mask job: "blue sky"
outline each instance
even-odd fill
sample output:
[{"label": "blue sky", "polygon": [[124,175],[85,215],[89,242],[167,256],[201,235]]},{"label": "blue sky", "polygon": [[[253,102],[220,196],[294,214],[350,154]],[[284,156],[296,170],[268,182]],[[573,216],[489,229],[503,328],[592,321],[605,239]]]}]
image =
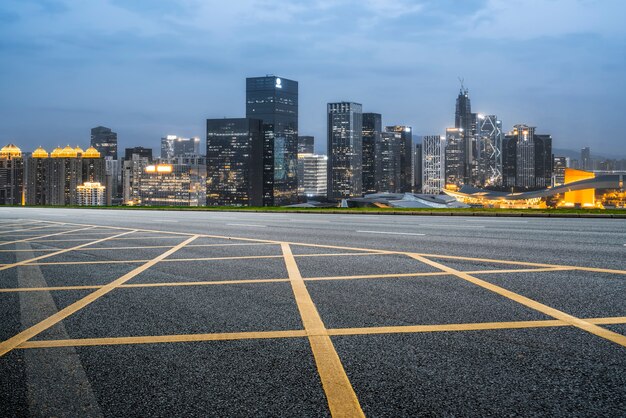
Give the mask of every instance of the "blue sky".
[{"label": "blue sky", "polygon": [[140,145],[158,148],[161,135],[204,136],[205,118],[245,116],[245,77],[274,74],[300,81],[300,134],[315,134],[318,151],[324,151],[326,138],[325,104],[330,101],[348,100],[362,103],[365,111],[383,113],[384,124],[410,124],[418,134],[438,134],[453,123],[454,101],[459,89],[458,76],[465,78],[475,112],[498,114],[507,130],[515,123],[535,125],[540,133],[552,133],[556,147],[575,149],[588,145],[597,153],[626,155],[624,122],[626,89],[626,2],[619,0],[236,0],[229,2],[206,0],[4,0],[0,4],[0,143],[14,142],[26,150],[69,143],[87,145],[90,127],[102,124],[118,132],[121,147]]}]

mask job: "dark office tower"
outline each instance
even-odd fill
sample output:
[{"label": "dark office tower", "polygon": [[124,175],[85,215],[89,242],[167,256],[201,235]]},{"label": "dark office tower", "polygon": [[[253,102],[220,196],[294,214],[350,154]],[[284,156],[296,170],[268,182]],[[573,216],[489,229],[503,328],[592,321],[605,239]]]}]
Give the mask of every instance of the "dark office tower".
[{"label": "dark office tower", "polygon": [[376,150],[380,145],[382,125],[382,118],[381,114],[373,113],[363,113],[362,148],[362,187],[363,193],[376,193],[378,191],[376,172]]},{"label": "dark office tower", "polygon": [[26,205],[45,205],[46,170],[49,154],[42,148],[40,147],[33,151],[30,157],[26,159]]},{"label": "dark office tower", "polygon": [[264,133],[263,198],[265,206],[279,206],[297,202],[297,164],[298,142],[298,82],[274,76],[246,78],[246,117],[262,120]]},{"label": "dark office tower", "polygon": [[328,197],[332,199],[339,199],[351,197],[360,197],[362,193],[362,104],[347,102],[340,102],[327,104],[328,124],[327,142],[328,156],[328,174],[327,178],[328,184]]},{"label": "dark office tower", "polygon": [[462,85],[456,100],[455,119],[455,128],[462,129],[462,138],[463,178],[463,184],[472,184],[472,178],[477,170],[474,158],[476,154],[476,133],[477,115],[471,112],[471,104],[469,96],[469,91]]},{"label": "dark office tower", "polygon": [[421,193],[422,187],[422,144],[415,144],[414,153],[414,192]]},{"label": "dark office tower", "polygon": [[22,204],[23,194],[24,166],[24,162],[21,151],[18,147],[12,144],[8,144],[0,150],[0,205],[17,205]]},{"label": "dark office tower", "polygon": [[544,188],[550,185],[553,170],[552,139],[550,135],[543,135],[535,134],[535,127],[530,127],[526,125],[515,125],[512,131],[504,137],[503,146],[503,168],[504,186],[521,189],[531,189]]},{"label": "dark office tower", "polygon": [[314,136],[298,136],[298,154],[313,154],[314,152]]},{"label": "dark office tower", "polygon": [[200,138],[197,137],[189,138],[180,137],[176,135],[169,135],[161,138],[161,159],[170,159],[177,157],[188,155],[200,155]]},{"label": "dark office tower", "polygon": [[502,186],[502,144],[503,134],[501,121],[494,115],[477,115],[477,122],[476,131],[477,143],[476,166],[477,170],[476,175],[472,177],[472,185],[479,187],[498,186]]},{"label": "dark office tower", "polygon": [[125,153],[124,160],[128,161],[132,159],[132,154],[136,155],[140,158],[145,158],[149,160],[153,160],[153,152],[152,148],[137,147],[133,147],[131,148],[125,148]]},{"label": "dark office tower", "polygon": [[206,195],[207,206],[263,206],[264,201],[263,190],[263,165],[264,161],[263,148],[264,144],[263,125],[261,119],[245,118],[228,118],[224,119],[207,119],[207,149],[206,162],[207,166]]},{"label": "dark office tower", "polygon": [[394,132],[400,134],[401,138],[399,153],[400,153],[400,175],[401,177],[399,187],[397,191],[401,193],[411,192],[413,188],[413,141],[412,128],[408,126],[390,126],[386,127],[386,132]]},{"label": "dark office tower", "polygon": [[110,131],[112,129],[101,126],[91,129],[91,146],[95,148],[99,152],[103,158],[110,157],[114,160],[118,159],[117,137],[117,133]]},{"label": "dark office tower", "polygon": [[380,141],[377,147],[376,163],[377,181],[376,188],[378,192],[393,193],[397,193],[401,192],[402,176],[402,156],[401,152],[403,139],[399,132],[382,132]]},{"label": "dark office tower", "polygon": [[446,128],[445,155],[445,184],[460,187],[465,184],[465,147],[464,149],[465,140],[462,128]]},{"label": "dark office tower", "polygon": [[586,170],[589,171],[593,169],[593,165],[592,163],[590,150],[589,146],[581,149],[581,156],[580,165],[582,170]]}]

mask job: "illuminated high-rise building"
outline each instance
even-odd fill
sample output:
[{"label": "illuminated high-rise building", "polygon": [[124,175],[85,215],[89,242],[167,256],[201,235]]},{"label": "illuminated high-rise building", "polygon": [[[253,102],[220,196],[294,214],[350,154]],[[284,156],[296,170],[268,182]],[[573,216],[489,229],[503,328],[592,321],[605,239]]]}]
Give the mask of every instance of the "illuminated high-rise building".
[{"label": "illuminated high-rise building", "polygon": [[413,157],[414,165],[414,192],[417,193],[421,192],[422,186],[422,173],[423,169],[422,162],[422,145],[423,144],[419,143],[414,145],[414,159]]},{"label": "illuminated high-rise building", "polygon": [[161,153],[160,155],[162,159],[168,159],[188,154],[199,155],[200,153],[200,145],[201,141],[199,137],[186,138],[175,135],[168,135],[161,138]]},{"label": "illuminated high-rise building", "polygon": [[362,144],[362,187],[363,193],[376,193],[378,189],[376,169],[377,153],[377,147],[380,147],[382,124],[382,118],[381,114],[375,113],[363,113]]},{"label": "illuminated high-rise building", "polygon": [[106,166],[104,158],[102,158],[100,153],[93,147],[90,147],[79,155],[82,160],[82,179],[83,183],[94,183],[105,184],[106,180]]},{"label": "illuminated high-rise building", "polygon": [[327,193],[327,163],[328,159],[326,155],[308,154],[298,154],[298,172],[299,192],[300,196],[304,196],[308,198],[313,197],[326,197]]},{"label": "illuminated high-rise building", "polygon": [[50,153],[50,157],[47,161],[46,176],[45,199],[46,205],[56,205],[60,206],[77,204],[77,187],[83,183],[82,160],[79,156],[79,152],[74,148],[67,146],[63,148],[58,147]]},{"label": "illuminated high-rise building", "polygon": [[110,128],[99,126],[91,129],[91,146],[95,148],[99,152],[103,158],[109,157],[115,160],[118,160],[118,142],[117,133],[113,132]]},{"label": "illuminated high-rise building", "polygon": [[247,118],[231,118],[227,119],[207,119],[207,126],[207,206],[262,206],[268,201],[264,201],[264,193],[263,172],[264,156],[263,152],[264,142],[263,122],[259,119]]},{"label": "illuminated high-rise building", "polygon": [[328,121],[327,125],[328,173],[328,197],[332,199],[340,199],[350,197],[360,197],[362,193],[362,104],[347,102],[338,103],[328,103],[327,108]]},{"label": "illuminated high-rise building", "polygon": [[502,186],[502,142],[503,138],[502,123],[495,115],[483,115],[479,114],[476,119],[477,123],[476,127],[477,147],[475,159],[477,168],[476,175],[472,177],[472,185],[477,187]]},{"label": "illuminated high-rise building", "polygon": [[460,130],[458,131],[460,143],[459,146],[461,154],[460,157],[462,162],[459,168],[462,172],[461,180],[459,184],[465,184],[469,185],[473,183],[472,178],[476,173],[477,169],[475,159],[477,144],[476,131],[477,115],[471,111],[471,102],[469,96],[469,91],[462,85],[456,100],[455,115],[455,128]]},{"label": "illuminated high-rise building", "polygon": [[24,188],[24,162],[21,151],[18,147],[12,144],[9,144],[0,149],[0,205],[17,205],[22,204]]},{"label": "illuminated high-rise building", "polygon": [[445,181],[446,185],[453,185],[459,187],[465,184],[466,163],[465,158],[465,143],[464,128],[446,128],[445,147]]},{"label": "illuminated high-rise building", "polygon": [[106,202],[105,186],[98,182],[85,182],[84,184],[77,186],[77,206],[104,206]]},{"label": "illuminated high-rise building", "polygon": [[402,184],[402,173],[401,169],[402,165],[402,147],[403,139],[400,132],[390,131],[381,132],[381,137],[376,150],[376,188],[377,192],[386,193],[397,193],[401,192]]},{"label": "illuminated high-rise building", "polygon": [[581,149],[581,153],[580,166],[582,170],[584,170],[588,171],[593,170],[593,163],[591,157],[590,147],[585,147]]},{"label": "illuminated high-rise building", "polygon": [[524,189],[544,188],[550,185],[553,171],[552,140],[550,135],[535,134],[535,128],[520,124],[514,126],[513,130],[503,138],[503,183],[505,187]]},{"label": "illuminated high-rise building", "polygon": [[439,194],[444,188],[445,183],[444,162],[444,139],[439,135],[433,135],[422,137],[422,193],[427,194]]},{"label": "illuminated high-rise building", "polygon": [[553,178],[552,187],[557,186],[565,184],[565,170],[567,167],[567,157],[561,157],[555,156],[553,159]]},{"label": "illuminated high-rise building", "polygon": [[246,118],[262,119],[264,138],[263,153],[264,157],[263,170],[263,200],[265,206],[277,206],[295,203],[298,195],[297,190],[298,120],[298,82],[273,76],[246,78]]},{"label": "illuminated high-rise building", "polygon": [[400,157],[400,182],[396,191],[401,193],[412,192],[413,186],[413,149],[412,128],[409,126],[394,125],[396,126],[386,126],[386,132],[394,132],[400,135],[399,153]]},{"label": "illuminated high-rise building", "polygon": [[181,156],[173,159],[174,164],[165,162],[146,166],[139,181],[139,204],[143,206],[205,206],[206,200],[206,162],[204,157],[195,156],[190,164],[179,164]]},{"label": "illuminated high-rise building", "polygon": [[46,199],[46,177],[49,154],[43,148],[39,147],[26,159],[26,180],[25,184],[26,192],[26,205],[43,205],[47,204]]}]

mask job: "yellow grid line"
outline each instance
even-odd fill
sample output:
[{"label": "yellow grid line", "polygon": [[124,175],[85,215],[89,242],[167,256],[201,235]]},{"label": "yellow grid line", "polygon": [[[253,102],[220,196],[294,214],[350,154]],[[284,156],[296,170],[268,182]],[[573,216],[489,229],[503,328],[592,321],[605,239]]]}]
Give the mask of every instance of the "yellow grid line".
[{"label": "yellow grid line", "polygon": [[[276,279],[253,279],[231,280],[196,281],[184,282],[162,282],[127,284],[119,286],[119,288],[164,287],[189,286],[221,285],[224,284],[252,284],[261,283],[284,282],[290,279],[274,278]],[[341,276],[327,276],[303,278],[304,282],[311,281],[330,281],[353,280],[388,279],[401,279],[419,277],[444,276],[450,276],[448,272],[436,271],[434,272],[404,273],[391,274],[369,275]],[[76,285],[72,286],[47,287],[33,288],[0,288],[0,293],[51,291],[82,290],[95,289],[101,288],[104,285]],[[573,269],[555,268],[538,268],[536,269],[494,270],[486,270],[464,271],[469,274],[504,274],[514,272],[540,272],[567,271]]]},{"label": "yellow grid line", "polygon": [[468,274],[428,259],[416,254],[411,254],[412,257],[421,262],[430,265],[460,278],[505,297],[534,310],[562,321],[593,334],[626,347],[626,336],[614,332],[578,318],[556,309],[501,287],[477,278]]},{"label": "yellow grid line", "polygon": [[[148,344],[163,343],[193,342],[227,340],[268,339],[307,337],[312,334],[304,330],[285,330],[281,331],[263,331],[219,333],[184,334],[145,336],[87,338],[56,340],[29,340],[16,347],[18,349],[49,348],[55,347]],[[493,322],[420,325],[394,326],[326,329],[327,334],[333,336],[349,336],[387,334],[406,334],[444,332],[455,332],[493,330],[545,328],[558,327],[573,327],[568,323],[558,319],[548,320]],[[598,325],[605,325],[626,324],[626,317],[602,317],[600,318],[588,318],[584,321]]]},{"label": "yellow grid line", "polygon": [[46,235],[23,239],[11,241],[4,241],[0,242],[0,246],[24,242],[33,242],[38,239],[46,237],[62,235],[66,234],[70,232],[74,232],[84,230],[89,230],[95,228],[91,226],[88,227],[82,228],[65,231],[49,234]]},{"label": "yellow grid line", "polygon": [[165,252],[143,265],[138,267],[126,274],[95,291],[54,314],[44,320],[8,339],[0,344],[0,358],[21,344],[27,341],[93,302],[157,263],[166,257],[183,247],[197,238],[197,236],[192,236],[175,247]]}]

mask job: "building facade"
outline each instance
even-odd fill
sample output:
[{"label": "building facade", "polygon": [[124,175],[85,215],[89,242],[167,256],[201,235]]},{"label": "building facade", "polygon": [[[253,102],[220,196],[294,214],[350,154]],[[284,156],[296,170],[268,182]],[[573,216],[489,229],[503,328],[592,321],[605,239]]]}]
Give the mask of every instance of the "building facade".
[{"label": "building facade", "polygon": [[204,206],[206,202],[206,162],[203,157],[195,157],[195,164],[180,164],[162,163],[146,166],[140,179],[139,190],[139,204],[143,206],[188,206],[193,207]]},{"label": "building facade", "polygon": [[502,123],[495,115],[478,115],[477,117],[476,135],[477,139],[476,162],[477,173],[472,179],[472,185],[479,187],[502,186],[502,142],[503,138]]},{"label": "building facade", "polygon": [[99,126],[91,129],[91,146],[95,148],[104,158],[109,157],[115,160],[118,160],[118,142],[117,133],[113,132],[110,128]]},{"label": "building facade", "polygon": [[84,184],[77,186],[77,206],[104,206],[106,203],[105,187],[98,182],[85,182]]},{"label": "building facade", "polygon": [[400,135],[399,153],[400,157],[400,182],[398,186],[398,192],[403,193],[412,192],[413,186],[413,145],[412,133],[413,135],[412,127],[408,126],[395,125],[395,126],[386,126],[386,132],[393,132]]},{"label": "building facade", "polygon": [[140,152],[135,152],[127,147],[124,160],[122,163],[122,200],[124,205],[137,205],[140,201],[140,183],[142,175],[146,167],[152,164],[152,153]]},{"label": "building facade", "polygon": [[465,184],[466,178],[466,167],[465,154],[466,156],[464,129],[462,128],[446,128],[445,147],[445,185],[460,187]]},{"label": "building facade", "polygon": [[299,195],[309,198],[316,197],[327,197],[327,165],[328,157],[325,155],[309,154],[298,154],[298,171]]},{"label": "building facade", "polygon": [[180,137],[176,135],[168,135],[161,138],[161,153],[160,155],[161,159],[169,159],[189,154],[194,155],[200,155],[200,145],[201,141],[199,137],[188,138]]},{"label": "building facade", "polygon": [[263,171],[263,196],[264,206],[277,206],[296,203],[298,194],[297,189],[298,120],[298,82],[274,76],[246,78],[246,118],[261,119],[263,126],[264,139],[263,152],[264,158]]},{"label": "building facade", "polygon": [[21,150],[13,144],[9,144],[0,149],[0,205],[19,205],[23,203],[24,185],[24,161]]},{"label": "building facade", "polygon": [[206,193],[208,206],[262,206],[268,202],[264,200],[264,139],[263,123],[260,119],[246,118],[233,118],[229,119],[207,119],[207,189]]},{"label": "building facade", "polygon": [[328,103],[327,108],[327,114],[328,120],[327,125],[328,173],[327,184],[328,198],[333,199],[341,199],[349,197],[361,196],[362,192],[362,104],[347,102],[338,103]]},{"label": "building facade", "polygon": [[131,160],[133,155],[137,155],[141,158],[145,158],[149,160],[153,160],[153,152],[152,148],[138,147],[133,147],[131,148],[125,148],[124,160]]},{"label": "building facade", "polygon": [[471,111],[471,102],[469,96],[469,91],[462,85],[456,100],[455,115],[455,128],[458,129],[461,137],[461,157],[462,163],[461,167],[463,174],[460,184],[472,184],[472,177],[476,171],[475,159],[476,149],[476,131],[477,115]]},{"label": "building facade", "polygon": [[422,143],[417,143],[419,144],[415,144],[414,151],[414,192],[419,194],[422,190],[422,174],[423,170],[422,161]]},{"label": "building facade", "polygon": [[25,185],[26,191],[26,205],[46,205],[46,177],[49,154],[43,148],[39,147],[26,159],[26,167],[25,171],[26,175]]},{"label": "building facade", "polygon": [[303,154],[313,154],[314,152],[314,136],[298,136],[298,155]]},{"label": "building facade", "polygon": [[382,115],[377,113],[363,113],[362,132],[362,189],[363,193],[376,193],[378,189],[376,165],[377,157],[377,150],[380,146],[382,127]]},{"label": "building facade", "polygon": [[377,147],[376,158],[376,187],[377,192],[386,193],[400,193],[402,189],[402,147],[403,139],[400,132],[393,132],[386,131],[381,134],[381,138]]},{"label": "building facade", "polygon": [[445,186],[444,157],[444,139],[439,135],[433,135],[431,136],[424,136],[422,140],[422,193],[427,194],[437,194],[441,193]]},{"label": "building facade", "polygon": [[550,135],[535,134],[535,127],[520,124],[514,126],[512,131],[503,138],[503,170],[504,186],[509,188],[528,189],[544,188],[551,184],[553,168],[552,139]]}]

